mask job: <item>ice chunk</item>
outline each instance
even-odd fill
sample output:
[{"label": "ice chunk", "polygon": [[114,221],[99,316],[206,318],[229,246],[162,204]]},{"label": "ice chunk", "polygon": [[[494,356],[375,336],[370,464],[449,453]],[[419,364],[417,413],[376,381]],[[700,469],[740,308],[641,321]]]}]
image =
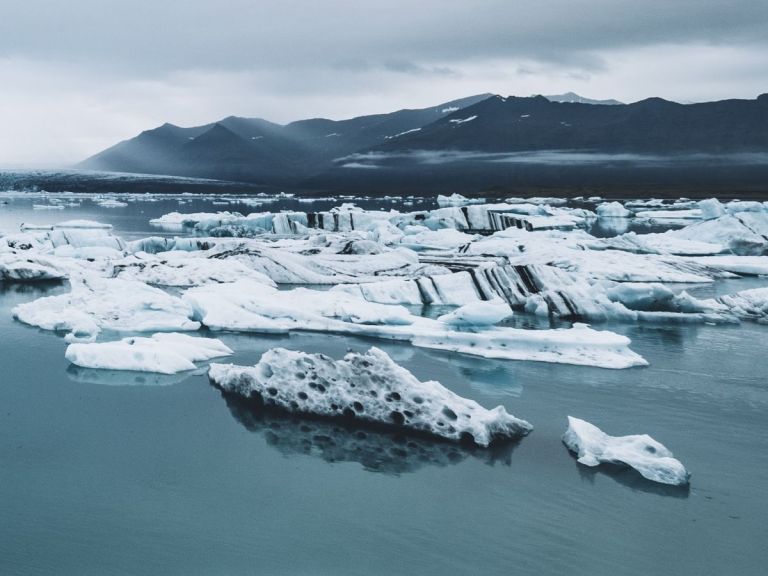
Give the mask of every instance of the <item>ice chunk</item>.
[{"label": "ice chunk", "polygon": [[15,250],[11,250],[7,252],[0,252],[0,281],[13,282],[31,282],[57,280],[64,279],[67,275],[66,271],[56,264],[52,259]]},{"label": "ice chunk", "polygon": [[414,250],[452,250],[469,243],[473,240],[473,236],[451,228],[447,228],[433,231],[427,230],[411,235],[404,236],[401,241],[401,244]]},{"label": "ice chunk", "polygon": [[699,201],[698,206],[704,220],[709,220],[719,218],[725,214],[725,209],[718,199],[714,198]]},{"label": "ice chunk", "polygon": [[275,286],[274,282],[264,274],[248,267],[237,259],[224,259],[195,257],[186,252],[172,252],[155,256],[144,253],[138,253],[123,260],[113,263],[113,276],[124,279],[138,280],[153,285],[175,287],[189,287],[212,283],[234,282],[243,279],[249,279],[269,285]]},{"label": "ice chunk", "polygon": [[450,196],[440,195],[437,196],[437,203],[439,207],[452,206],[461,206],[474,203],[481,203],[485,202],[485,199],[479,198],[468,198],[458,193],[454,193]]},{"label": "ice chunk", "polygon": [[466,330],[460,331],[446,323],[414,315],[402,306],[378,304],[365,301],[359,292],[309,290],[305,289],[279,290],[246,280],[234,283],[206,285],[188,290],[182,298],[194,309],[194,318],[212,329],[264,333],[284,333],[292,331],[310,331],[346,334],[412,342],[415,346],[452,351],[482,357],[516,360],[531,360],[596,366],[610,368],[622,368],[647,364],[644,359],[629,349],[630,339],[608,331],[596,331],[578,323],[572,329],[530,330],[502,327],[490,327],[478,331]]},{"label": "ice chunk", "polygon": [[201,325],[191,319],[192,309],[186,302],[157,288],[151,287],[141,282],[119,279],[104,279],[92,275],[70,280],[72,290],[66,294],[45,297],[16,306],[12,311],[15,318],[22,322],[48,330],[67,331],[69,341],[93,341],[102,329],[131,332],[197,330]]},{"label": "ice chunk", "polygon": [[513,314],[507,302],[500,300],[482,301],[475,302],[462,306],[450,313],[439,317],[438,320],[447,324],[460,326],[464,325],[469,326],[487,326],[496,324]]},{"label": "ice chunk", "polygon": [[768,323],[768,287],[758,288],[745,290],[732,294],[722,296],[714,300],[704,300],[699,302],[703,304],[713,306],[719,305],[725,307],[729,312],[742,319],[750,320],[754,320],[761,323]]},{"label": "ice chunk", "polygon": [[231,355],[233,351],[217,339],[202,338],[176,333],[159,333],[149,337],[130,337],[115,342],[93,343],[75,343],[68,346],[64,357],[72,363],[85,368],[153,372],[165,374],[172,374],[197,368],[193,362],[205,361],[218,357]]},{"label": "ice chunk", "polygon": [[562,440],[569,450],[577,454],[578,462],[587,466],[596,466],[602,463],[620,464],[632,467],[649,480],[665,484],[683,486],[688,484],[690,475],[680,461],[674,458],[672,453],[663,445],[647,435],[635,435],[616,437],[609,436],[591,423],[569,416],[568,420],[569,426]]},{"label": "ice chunk", "polygon": [[349,353],[339,362],[321,354],[309,354],[278,348],[267,351],[253,368],[212,363],[209,373],[211,380],[224,391],[259,399],[266,405],[292,412],[331,417],[338,417],[426,433],[456,441],[469,441],[485,447],[496,441],[510,440],[527,434],[533,429],[530,424],[511,415],[501,406],[487,410],[472,400],[461,397],[434,381],[422,382],[375,346],[365,353]]},{"label": "ice chunk", "polygon": [[621,203],[614,201],[615,202],[603,203],[597,206],[596,211],[597,215],[602,218],[627,218],[632,216],[632,212],[626,209]]}]

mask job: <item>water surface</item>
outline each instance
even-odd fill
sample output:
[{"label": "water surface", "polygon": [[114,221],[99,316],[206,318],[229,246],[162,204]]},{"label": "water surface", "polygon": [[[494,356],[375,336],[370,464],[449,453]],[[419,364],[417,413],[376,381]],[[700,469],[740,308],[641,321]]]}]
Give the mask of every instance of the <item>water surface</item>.
[{"label": "water surface", "polygon": [[[235,352],[232,363],[255,363],[263,351],[276,346],[340,356],[376,344],[421,379],[434,379],[488,407],[503,403],[511,413],[532,422],[536,430],[518,444],[499,451],[470,450],[423,440],[406,441],[386,434],[263,415],[213,389],[203,372],[173,376],[81,370],[67,364],[63,337],[14,322],[9,311],[16,304],[67,290],[66,284],[38,287],[0,286],[0,575],[160,574],[331,574],[474,574],[763,575],[768,567],[768,417],[766,327],[746,323],[739,326],[677,325],[604,326],[627,335],[651,366],[619,371],[541,363],[486,360],[372,340],[313,334],[270,337],[218,334]],[[672,449],[693,474],[690,491],[647,483],[631,470],[580,467],[560,442],[568,414],[587,419],[612,434],[649,433]],[[112,223],[127,238],[153,233],[146,220],[171,210],[223,209],[201,201],[185,206],[168,200],[109,210],[89,205],[48,213],[15,202],[0,208],[0,231],[13,231],[20,221],[50,221],[86,217]],[[758,280],[698,288],[708,294],[760,285]]]}]

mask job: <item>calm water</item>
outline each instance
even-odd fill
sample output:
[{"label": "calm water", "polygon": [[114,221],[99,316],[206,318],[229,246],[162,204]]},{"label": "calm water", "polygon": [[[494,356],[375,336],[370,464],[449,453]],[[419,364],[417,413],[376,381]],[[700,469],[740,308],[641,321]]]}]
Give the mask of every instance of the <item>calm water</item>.
[{"label": "calm water", "polygon": [[[263,351],[275,345],[332,355],[379,345],[421,379],[434,379],[488,407],[499,403],[536,426],[533,434],[508,450],[490,453],[419,440],[410,444],[380,433],[358,434],[339,426],[258,415],[212,388],[203,373],[170,377],[73,369],[63,357],[66,344],[61,337],[13,322],[9,311],[15,304],[67,290],[65,286],[0,288],[0,575],[125,574],[329,574],[464,574],[761,575],[768,572],[768,352],[766,326],[649,325],[608,327],[632,337],[634,349],[650,360],[650,367],[619,371],[526,362],[488,361],[366,340],[318,335],[267,337],[224,334],[220,337],[236,351],[233,363],[255,363]],[[568,414],[585,418],[613,434],[648,432],[672,449],[693,474],[690,491],[662,487],[643,481],[633,472],[579,467],[560,442]],[[247,209],[167,201],[109,210],[88,205],[59,211],[31,211],[23,200],[0,207],[0,231],[14,231],[21,221],[50,222],[82,216],[110,222],[128,238],[154,233],[145,221],[168,210]],[[730,291],[760,284],[746,281],[701,288],[702,292]]]}]

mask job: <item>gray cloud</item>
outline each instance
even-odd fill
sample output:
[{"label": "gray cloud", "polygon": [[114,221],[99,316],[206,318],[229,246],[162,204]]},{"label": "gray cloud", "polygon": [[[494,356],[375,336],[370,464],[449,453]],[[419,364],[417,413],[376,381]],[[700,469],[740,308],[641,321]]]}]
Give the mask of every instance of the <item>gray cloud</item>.
[{"label": "gray cloud", "polygon": [[435,0],[372,2],[344,0],[266,2],[255,0],[132,0],[3,0],[0,10],[0,126],[0,162],[73,161],[165,120],[184,125],[204,123],[229,114],[261,116],[281,122],[309,116],[343,117],[432,104],[475,93],[490,92],[521,95],[578,91],[588,96],[632,101],[655,94],[682,101],[754,96],[768,89],[760,81],[768,77],[768,3],[763,1],[667,0]]},{"label": "gray cloud", "polygon": [[602,63],[593,53],[612,49],[663,43],[762,44],[768,43],[768,3],[713,0],[580,0],[515,0],[437,0],[370,2],[343,0],[283,0],[279,3],[248,0],[166,0],[135,0],[131,2],[102,0],[4,0],[0,25],[0,54],[7,56],[73,61],[123,72],[159,73],[183,69],[302,69],[360,57],[376,66],[396,61],[411,62],[425,70],[435,63],[493,58],[519,58],[591,68]]}]

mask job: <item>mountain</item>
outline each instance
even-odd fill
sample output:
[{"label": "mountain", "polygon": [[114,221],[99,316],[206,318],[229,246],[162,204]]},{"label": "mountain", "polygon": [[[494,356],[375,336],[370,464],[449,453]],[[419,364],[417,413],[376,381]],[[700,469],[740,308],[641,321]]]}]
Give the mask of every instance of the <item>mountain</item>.
[{"label": "mountain", "polygon": [[617,100],[613,99],[599,100],[583,97],[573,92],[568,92],[564,94],[554,95],[544,95],[545,98],[553,102],[576,103],[602,105],[622,105],[623,103]]},{"label": "mountain", "polygon": [[451,114],[415,132],[381,144],[374,149],[380,151],[426,150],[449,150],[501,152],[560,150],[618,153],[641,153],[652,154],[768,152],[768,93],[755,100],[733,100],[683,105],[656,97],[625,105],[594,105],[553,102],[542,96],[528,98],[495,96]]},{"label": "mountain", "polygon": [[210,178],[279,185],[292,184],[314,173],[328,168],[333,159],[381,144],[394,135],[420,128],[454,112],[488,98],[490,94],[482,94],[423,109],[407,109],[385,114],[363,116],[346,120],[312,119],[281,125],[257,118],[229,117],[212,124],[188,128],[165,124],[122,142],[83,161],[77,167],[86,169]]},{"label": "mountain", "polygon": [[79,167],[88,169],[206,178],[309,191],[366,191],[374,193],[510,190],[609,190],[623,193],[630,188],[646,190],[669,188],[691,195],[707,190],[735,193],[739,190],[768,190],[768,93],[753,100],[737,99],[683,105],[656,97],[629,104],[559,102],[543,96],[506,98],[484,94],[427,108],[338,120],[315,118],[280,125],[256,118],[229,117],[211,124],[186,129],[166,124],[118,144],[84,161]]}]

